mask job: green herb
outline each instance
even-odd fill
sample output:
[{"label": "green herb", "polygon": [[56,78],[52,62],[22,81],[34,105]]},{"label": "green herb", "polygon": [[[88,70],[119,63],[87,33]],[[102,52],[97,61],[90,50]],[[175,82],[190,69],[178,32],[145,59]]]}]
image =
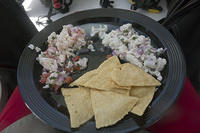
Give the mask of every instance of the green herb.
[{"label": "green herb", "polygon": [[56,77],[50,77],[50,80],[52,80],[56,79]]},{"label": "green herb", "polygon": [[53,40],[56,39],[54,36],[52,38]]},{"label": "green herb", "polygon": [[124,33],[128,33],[128,30],[127,29],[122,32]]},{"label": "green herb", "polygon": [[70,62],[71,61],[73,60],[73,57],[71,56],[68,57]]},{"label": "green herb", "polygon": [[123,42],[124,42],[124,38],[119,39]]},{"label": "green herb", "polygon": [[46,55],[44,54],[42,54],[42,57],[46,57]]},{"label": "green herb", "polygon": [[131,38],[134,40],[135,40],[138,38],[136,37]]}]

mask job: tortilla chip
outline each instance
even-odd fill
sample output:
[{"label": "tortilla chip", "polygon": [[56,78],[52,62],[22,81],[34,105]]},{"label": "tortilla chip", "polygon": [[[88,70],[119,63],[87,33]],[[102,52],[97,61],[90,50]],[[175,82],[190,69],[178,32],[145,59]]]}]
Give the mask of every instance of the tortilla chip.
[{"label": "tortilla chip", "polygon": [[70,86],[83,86],[83,84],[87,82],[89,80],[98,73],[97,72],[96,70],[92,70],[84,74],[76,80],[69,85]]},{"label": "tortilla chip", "polygon": [[113,82],[116,89],[121,89],[130,91],[129,90],[133,87],[129,86],[120,86],[116,84],[116,83],[112,81]]},{"label": "tortilla chip", "polygon": [[96,124],[96,128],[99,128],[108,126],[112,125],[116,123],[124,117],[133,107],[136,103],[138,99],[138,98],[128,96],[124,95],[109,91],[100,91],[91,89],[91,94],[92,106],[95,116]]},{"label": "tortilla chip", "polygon": [[88,80],[85,84],[83,84],[84,87],[93,88],[101,90],[110,90],[119,88],[120,89],[126,89],[130,90],[132,88],[128,87],[123,87],[119,86],[111,80],[111,71],[115,68],[119,67],[120,65],[120,64],[119,60],[117,56],[112,56],[114,57],[111,57],[102,63],[97,70],[97,75],[93,76],[92,79]]},{"label": "tortilla chip", "polygon": [[75,88],[69,89],[71,88],[66,89],[62,88],[62,94],[64,95],[67,106],[70,116],[71,127],[74,128],[76,128],[83,124],[93,117],[94,113],[93,112],[91,100],[90,91],[88,88],[84,88],[80,87],[81,88]]},{"label": "tortilla chip", "polygon": [[[83,86],[85,87],[98,89],[103,90],[109,90],[113,88],[124,88],[122,87],[120,87],[113,83],[110,79],[111,79],[110,75],[110,71],[111,71],[113,67],[116,67],[120,65],[120,64],[119,60],[117,56],[113,56],[103,62],[97,69],[98,70],[93,70],[86,73],[82,76],[70,84],[70,86]],[[127,89],[125,86],[124,89]],[[128,88],[128,89],[132,89],[130,88]],[[102,87],[99,87],[100,86]]]},{"label": "tortilla chip", "polygon": [[136,97],[140,98],[139,99],[138,101],[131,111],[131,112],[140,116],[142,116],[143,115],[145,110],[151,101],[152,101],[155,90],[155,87],[133,87],[130,91],[130,95]]},{"label": "tortilla chip", "polygon": [[107,69],[106,70],[99,73],[90,80],[84,84],[82,86],[90,88],[94,88],[100,90],[106,90],[121,89],[125,89],[129,90],[132,88],[130,87],[125,87],[116,85],[111,79],[110,74],[112,74],[108,72],[111,70]]},{"label": "tortilla chip", "polygon": [[117,56],[113,56],[109,58],[102,63],[97,69],[99,71],[103,69],[108,67],[112,67],[119,66],[121,64]]},{"label": "tortilla chip", "polygon": [[116,92],[122,94],[128,95],[129,96],[130,95],[130,91],[132,87],[127,87],[129,86],[125,87],[127,86],[123,87],[125,86],[119,86],[115,83],[112,81],[115,85],[114,84],[115,88],[110,90],[111,91]]},{"label": "tortilla chip", "polygon": [[121,89],[117,88],[115,89],[113,89],[109,90],[120,94],[121,94],[129,96],[130,94],[130,90],[125,89]]},{"label": "tortilla chip", "polygon": [[[115,86],[115,85],[110,79],[108,75],[110,74],[108,73],[104,75],[104,73],[100,73],[102,74],[99,74],[95,76],[90,80],[83,85],[84,87],[93,88],[100,90],[111,90],[118,87]],[[102,76],[103,75],[105,76]]]},{"label": "tortilla chip", "polygon": [[144,71],[140,68],[135,65],[129,64],[130,63],[126,63],[121,65],[118,67],[114,68],[112,72],[111,71],[111,76],[112,80],[120,86],[159,86],[162,84],[153,77],[149,74]]}]

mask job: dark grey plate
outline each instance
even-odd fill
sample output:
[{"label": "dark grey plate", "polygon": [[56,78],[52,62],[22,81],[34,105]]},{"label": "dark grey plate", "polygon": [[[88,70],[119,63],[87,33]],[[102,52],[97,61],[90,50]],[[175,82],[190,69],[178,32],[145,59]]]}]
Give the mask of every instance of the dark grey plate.
[{"label": "dark grey plate", "polygon": [[[62,29],[62,25],[71,24],[80,26],[86,30],[89,39],[91,39],[89,36],[90,29],[92,25],[105,24],[109,26],[109,30],[115,29],[121,25],[128,23],[132,23],[134,28],[140,33],[150,37],[152,41],[152,45],[155,47],[160,47],[167,48],[167,52],[163,55],[168,61],[167,65],[162,73],[163,77],[162,85],[155,94],[153,101],[147,109],[142,117],[130,114],[113,126],[96,130],[95,123],[93,119],[88,122],[77,129],[71,129],[69,117],[66,106],[64,104],[62,95],[56,95],[48,90],[44,91],[39,83],[39,80],[42,68],[35,59],[39,55],[26,47],[21,56],[18,68],[18,82],[21,94],[26,104],[36,116],[53,127],[68,132],[97,133],[103,132],[107,133],[110,132],[121,133],[130,132],[142,128],[146,128],[148,127],[160,119],[165,111],[174,103],[182,89],[185,78],[185,64],[182,52],[179,46],[171,34],[163,27],[158,23],[147,17],[139,14],[132,11],[119,9],[95,9],[80,12],[67,16],[53,23],[48,26],[35,36],[32,39],[29,43],[31,43],[45,50],[45,46],[44,43],[51,32],[58,32]],[[73,75],[74,79],[78,77],[89,70],[97,68],[100,63],[105,60],[106,55],[110,53],[109,48],[103,53],[99,50],[102,45],[100,44],[100,40],[96,38],[91,38],[94,40],[97,51],[81,56],[86,56],[89,58],[88,69],[80,72],[80,73]]]}]

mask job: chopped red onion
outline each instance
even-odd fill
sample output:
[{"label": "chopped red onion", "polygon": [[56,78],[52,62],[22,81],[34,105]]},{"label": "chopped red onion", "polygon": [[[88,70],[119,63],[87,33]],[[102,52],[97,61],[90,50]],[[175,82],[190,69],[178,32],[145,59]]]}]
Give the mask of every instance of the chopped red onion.
[{"label": "chopped red onion", "polygon": [[120,53],[120,57],[123,57],[121,58],[125,57],[125,53]]},{"label": "chopped red onion", "polygon": [[52,53],[56,53],[57,49],[54,47],[50,47],[46,50],[48,50],[48,52]]},{"label": "chopped red onion", "polygon": [[141,56],[143,54],[143,50],[144,49],[140,48],[137,50],[137,54]]},{"label": "chopped red onion", "polygon": [[153,51],[156,52],[157,50],[157,48],[153,48]]},{"label": "chopped red onion", "polygon": [[42,70],[43,72],[47,72],[47,71],[44,67]]},{"label": "chopped red onion", "polygon": [[139,48],[144,49],[145,49],[145,45],[143,44],[142,43],[139,47]]},{"label": "chopped red onion", "polygon": [[61,74],[60,76],[59,74],[58,81],[64,81],[65,76],[63,75],[65,74]]},{"label": "chopped red onion", "polygon": [[114,56],[118,55],[117,54],[115,50],[112,52],[113,57]]}]

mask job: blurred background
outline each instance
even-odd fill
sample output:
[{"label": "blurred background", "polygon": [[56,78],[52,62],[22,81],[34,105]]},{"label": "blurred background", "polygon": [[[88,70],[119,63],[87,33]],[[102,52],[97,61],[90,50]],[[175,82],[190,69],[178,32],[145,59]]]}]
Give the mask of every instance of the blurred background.
[{"label": "blurred background", "polygon": [[84,10],[98,8],[117,8],[131,10],[140,13],[149,17],[157,21],[170,31],[180,45],[183,51],[186,60],[187,70],[187,75],[194,87],[200,96],[200,46],[199,44],[200,40],[200,22],[199,24],[200,16],[200,0],[0,0],[0,18],[2,18],[0,22],[1,37],[0,62],[0,112],[2,111],[11,95],[17,84],[16,73],[17,69],[18,61],[22,52],[24,48],[32,37],[48,25],[57,20],[69,14]]},{"label": "blurred background", "polygon": [[[48,15],[49,8],[50,10],[52,0],[22,0],[18,3],[22,3],[24,9],[31,20],[39,31],[44,28],[44,26],[40,24],[36,23],[38,22],[38,17],[43,17],[47,15]],[[51,20],[54,21],[65,16],[74,12],[90,9],[99,8],[103,7],[100,2],[100,0],[73,0],[72,1],[65,13],[65,11],[56,10],[56,8],[53,8]],[[167,8],[167,1],[163,0],[159,1],[161,2],[157,2],[159,7],[160,6],[162,7],[162,11],[154,13],[144,9],[140,8],[136,9],[136,12],[138,12],[150,17],[157,21],[162,19],[162,18],[166,17],[168,9]],[[115,2],[110,4],[114,7],[112,8],[118,8],[131,10],[131,6],[133,2],[130,2],[133,0],[114,0],[112,1]],[[41,18],[40,20],[44,22],[47,17],[43,18],[44,19]],[[66,3],[70,3],[70,0],[66,0]],[[102,0],[102,4],[105,1],[106,4],[106,0]]]}]

